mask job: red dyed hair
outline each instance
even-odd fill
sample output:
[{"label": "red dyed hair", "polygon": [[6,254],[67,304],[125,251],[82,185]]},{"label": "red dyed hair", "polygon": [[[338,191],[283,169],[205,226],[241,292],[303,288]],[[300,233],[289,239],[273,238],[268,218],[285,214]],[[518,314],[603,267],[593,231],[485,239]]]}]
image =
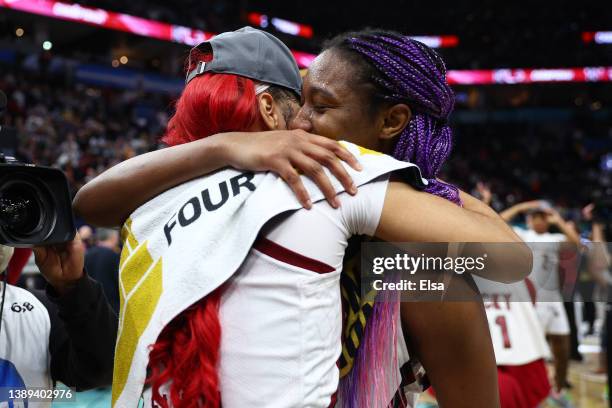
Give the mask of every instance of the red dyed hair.
[{"label": "red dyed hair", "polygon": [[[150,373],[147,382],[152,386],[152,399],[160,406],[166,408],[170,406],[177,408],[190,407],[217,408],[221,406],[217,371],[221,334],[221,330],[218,312],[222,290],[218,289],[178,315],[163,329],[155,344],[150,347],[149,362]],[[160,389],[164,384],[168,384],[169,395],[161,396]]]},{"label": "red dyed hair", "polygon": [[[221,329],[219,319],[219,305],[222,289],[218,289],[181,313],[166,326],[150,349],[149,360],[150,373],[146,382],[152,386],[152,399],[162,407],[189,408],[195,407],[216,408],[221,407],[217,370],[221,337]],[[176,112],[168,124],[167,132],[162,139],[166,144],[173,146],[196,140],[218,133],[230,131],[248,131],[257,120],[258,116],[254,82],[250,79],[230,74],[205,73],[189,82],[176,104]],[[169,396],[162,396],[159,389],[165,384],[169,384]],[[201,56],[198,60],[207,60],[206,56]],[[187,69],[196,67],[195,63]]]},{"label": "red dyed hair", "polygon": [[[257,99],[255,93],[255,84],[251,79],[231,74],[205,73],[191,80],[176,103],[176,110],[174,115],[169,121],[166,133],[161,140],[168,145],[172,146],[193,141],[218,133],[233,131],[248,131],[258,118]],[[194,69],[194,65],[188,69]]]}]

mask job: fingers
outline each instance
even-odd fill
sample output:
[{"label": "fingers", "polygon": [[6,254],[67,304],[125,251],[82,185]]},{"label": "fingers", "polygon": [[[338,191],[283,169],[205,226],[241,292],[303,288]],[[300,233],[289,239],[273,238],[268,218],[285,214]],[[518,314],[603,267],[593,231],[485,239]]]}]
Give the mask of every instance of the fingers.
[{"label": "fingers", "polygon": [[84,252],[85,250],[85,245],[81,239],[81,238],[77,231],[73,239],[73,240],[66,243],[66,250],[71,253],[78,252],[76,253]]},{"label": "fingers", "polygon": [[347,149],[343,145],[338,142],[328,138],[317,136],[317,140],[319,145],[334,153],[339,159],[345,162],[355,170],[360,171],[363,169],[361,165],[355,156]]},{"label": "fingers", "polygon": [[40,246],[32,247],[35,258],[35,263],[44,262],[47,252],[47,248],[45,247]]},{"label": "fingers", "polygon": [[305,150],[305,154],[315,161],[328,168],[332,174],[342,185],[347,192],[353,195],[357,194],[357,188],[348,172],[336,155],[332,152],[324,148],[312,145]]},{"label": "fingers", "polygon": [[338,208],[340,204],[337,198],[335,189],[329,178],[323,169],[323,166],[308,156],[301,154],[292,158],[292,162],[293,166],[300,170],[317,185],[327,200],[333,208]]},{"label": "fingers", "polygon": [[288,163],[283,167],[272,171],[276,172],[289,186],[293,191],[297,197],[302,206],[307,209],[312,209],[312,202],[308,193],[299,175],[295,169]]},{"label": "fingers", "polygon": [[358,171],[364,170],[356,157],[349,150],[336,140],[326,137],[313,134],[300,130],[295,130],[297,136],[311,144],[319,146],[332,153],[340,159],[345,162],[354,169]]},{"label": "fingers", "polygon": [[301,204],[306,208],[311,208],[312,204],[309,194],[299,177],[300,173],[306,175],[316,184],[332,207],[338,208],[340,203],[336,196],[337,194],[329,175],[324,171],[325,167],[340,182],[346,192],[353,195],[357,193],[357,189],[343,161],[357,171],[361,171],[362,167],[356,157],[346,148],[335,140],[312,134],[299,130],[279,135],[273,146],[263,157],[261,168],[277,173],[287,182],[296,195]]}]

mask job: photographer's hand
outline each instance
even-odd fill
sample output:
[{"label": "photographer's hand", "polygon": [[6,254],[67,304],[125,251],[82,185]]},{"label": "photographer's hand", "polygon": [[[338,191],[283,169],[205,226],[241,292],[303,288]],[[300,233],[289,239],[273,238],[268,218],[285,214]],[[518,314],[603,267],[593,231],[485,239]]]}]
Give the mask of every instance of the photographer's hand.
[{"label": "photographer's hand", "polygon": [[77,233],[74,240],[60,245],[34,247],[35,261],[42,274],[52,287],[61,295],[66,293],[75,286],[77,281],[82,278],[84,266],[84,254],[85,248],[80,238]]}]

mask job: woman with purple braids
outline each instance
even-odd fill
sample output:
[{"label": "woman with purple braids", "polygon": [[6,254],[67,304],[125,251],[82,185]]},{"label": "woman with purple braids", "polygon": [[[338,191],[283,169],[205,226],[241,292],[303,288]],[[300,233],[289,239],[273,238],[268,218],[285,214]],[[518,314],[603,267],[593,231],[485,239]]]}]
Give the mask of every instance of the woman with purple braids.
[{"label": "woman with purple braids", "polygon": [[[343,34],[327,42],[322,53],[311,66],[304,80],[302,107],[294,121],[293,126],[311,132],[323,135],[334,134],[360,135],[350,140],[360,145],[390,154],[395,158],[417,164],[430,183],[426,191],[448,199],[457,204],[461,202],[457,188],[436,179],[437,174],[450,153],[452,145],[452,132],[448,124],[448,118],[454,106],[454,95],[446,80],[446,68],[440,56],[424,44],[397,33],[378,31],[364,31]],[[395,126],[385,133],[377,132],[382,120]]]},{"label": "woman with purple braids", "polygon": [[[301,107],[292,121],[292,131],[237,133],[220,137],[213,136],[175,148],[171,148],[134,158],[101,175],[81,191],[75,203],[77,211],[94,223],[119,226],[136,207],[170,187],[227,165],[243,169],[276,171],[288,181],[306,207],[310,207],[299,177],[288,177],[298,168],[317,181],[333,206],[337,205],[329,193],[330,184],[317,161],[329,168],[338,153],[322,154],[319,136],[348,140],[365,148],[392,155],[396,158],[417,164],[429,182],[424,194],[401,182],[392,180],[389,184],[377,236],[392,236],[411,225],[411,242],[446,242],[449,235],[438,228],[419,221],[435,214],[436,226],[444,225],[453,230],[453,241],[499,241],[516,242],[520,241],[489,207],[453,186],[438,180],[437,174],[450,152],[452,135],[448,122],[454,99],[445,77],[445,66],[440,57],[425,45],[394,32],[365,30],[338,36],[327,43],[322,54],[314,61],[304,79]],[[372,395],[383,381],[376,377],[377,358],[388,352],[379,348],[377,338],[382,337],[398,315],[411,355],[418,358],[425,368],[442,407],[499,407],[495,362],[485,313],[481,302],[406,302],[399,305],[388,302],[369,302],[360,298],[360,290],[346,291],[351,281],[358,285],[360,272],[346,268],[342,279],[347,323],[344,332],[344,349],[338,363],[341,375],[339,400],[343,407],[384,407],[387,403],[373,402]],[[404,392],[420,375],[412,362],[402,366]],[[470,278],[464,275],[451,282],[464,290],[473,291]],[[399,392],[391,406],[404,406],[408,403]],[[499,235],[490,233],[498,227]],[[196,169],[195,162],[203,163]]]},{"label": "woman with purple braids", "polygon": [[[323,50],[310,67],[303,83],[302,106],[291,125],[295,128],[330,137],[350,137],[351,141],[364,147],[389,154],[398,159],[412,162],[418,165],[429,184],[425,191],[446,199],[469,210],[490,211],[488,207],[451,185],[437,179],[438,173],[450,153],[452,145],[452,132],[447,121],[454,105],[454,95],[446,80],[446,65],[437,53],[423,44],[399,33],[384,31],[364,30],[339,35],[326,43]],[[429,378],[437,392],[438,402],[443,406],[495,406],[498,393],[494,359],[487,330],[482,329],[484,310],[478,302],[439,302],[434,304],[425,302],[405,302],[401,304],[402,323],[412,354],[416,355],[426,369]],[[366,326],[363,344],[355,359],[355,368],[341,383],[341,389],[351,396],[360,393],[350,387],[364,382],[362,378],[368,370],[358,366],[365,363],[363,356],[373,352],[368,350],[369,338],[381,322],[372,317]],[[376,302],[373,315],[382,304]],[[466,285],[465,281],[458,281],[456,285]],[[398,215],[402,209],[396,208]]]}]

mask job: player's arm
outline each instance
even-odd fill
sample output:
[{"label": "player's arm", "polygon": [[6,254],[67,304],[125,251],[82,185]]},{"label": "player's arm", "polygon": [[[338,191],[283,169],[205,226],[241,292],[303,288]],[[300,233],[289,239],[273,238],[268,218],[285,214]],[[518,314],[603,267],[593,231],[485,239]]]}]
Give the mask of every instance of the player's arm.
[{"label": "player's arm", "polygon": [[[443,301],[435,302],[401,302],[401,318],[410,355],[414,355],[421,362],[436,393],[436,397],[440,407],[466,408],[477,407],[499,407],[499,398],[496,363],[486,315],[482,300],[458,302]],[[460,292],[452,298],[479,299],[479,292],[469,275],[454,275],[447,288],[449,292]]]},{"label": "player's arm", "polygon": [[604,224],[597,222],[593,222],[592,227],[592,240],[593,238],[592,246],[588,252],[588,271],[597,283],[604,287],[608,285],[609,274],[606,272],[610,266],[610,254],[608,251],[604,236]]},{"label": "player's arm", "polygon": [[299,176],[299,171],[312,179],[319,187],[332,206],[337,206],[335,190],[322,168],[326,167],[339,180],[348,192],[355,194],[356,189],[349,174],[338,159],[342,160],[357,170],[361,168],[356,158],[336,141],[299,130],[294,131],[234,132],[215,135],[189,143],[137,156],[112,167],[87,184],[78,192],[73,203],[74,211],[93,225],[113,227],[121,225],[136,208],[157,195],[181,183],[228,166],[253,171],[273,171],[286,181],[306,209],[311,206],[308,194]]},{"label": "player's arm", "polygon": [[596,282],[600,285],[604,287],[608,285],[608,277],[607,271],[610,265],[610,254],[608,250],[605,238],[605,227],[603,223],[594,216],[595,204],[589,204],[583,208],[582,212],[585,219],[593,222],[591,226],[592,232],[591,237],[592,243],[587,253],[588,267],[588,271]]},{"label": "player's arm", "polygon": [[[592,228],[592,235],[593,241],[591,244],[587,253],[587,269],[594,281],[602,287],[606,287],[609,283],[609,276],[607,272],[610,265],[610,255],[607,249],[606,244],[603,240],[603,224],[597,223],[593,223]],[[596,238],[599,234],[600,240]]]},{"label": "player's arm", "polygon": [[538,200],[533,200],[535,201],[530,201],[519,203],[511,207],[500,212],[499,216],[507,222],[509,222],[513,219],[520,214],[528,211],[532,209],[541,208],[542,202]]},{"label": "player's arm", "polygon": [[593,222],[592,227],[592,235],[594,247],[590,252],[592,252],[593,268],[597,268],[603,271],[607,269],[610,265],[610,254],[608,251],[605,239],[605,228],[603,223],[597,222]]},{"label": "player's arm", "polygon": [[570,243],[572,247],[578,246],[579,248],[582,244],[580,237],[574,228],[563,219],[559,213],[559,212],[553,209],[547,210],[548,216],[548,220],[551,224],[556,226],[566,238],[566,243]]},{"label": "player's arm", "polygon": [[[418,191],[402,182],[391,181],[388,186],[382,213],[375,236],[390,242],[461,242],[474,243],[465,246],[464,255],[482,256],[486,253],[488,257],[487,267],[478,273],[481,277],[502,282],[513,282],[524,279],[531,271],[532,253],[502,218],[489,207],[465,193],[460,193],[465,207],[460,207],[444,199],[425,192]],[[500,243],[511,243],[508,245],[500,245]]]}]

